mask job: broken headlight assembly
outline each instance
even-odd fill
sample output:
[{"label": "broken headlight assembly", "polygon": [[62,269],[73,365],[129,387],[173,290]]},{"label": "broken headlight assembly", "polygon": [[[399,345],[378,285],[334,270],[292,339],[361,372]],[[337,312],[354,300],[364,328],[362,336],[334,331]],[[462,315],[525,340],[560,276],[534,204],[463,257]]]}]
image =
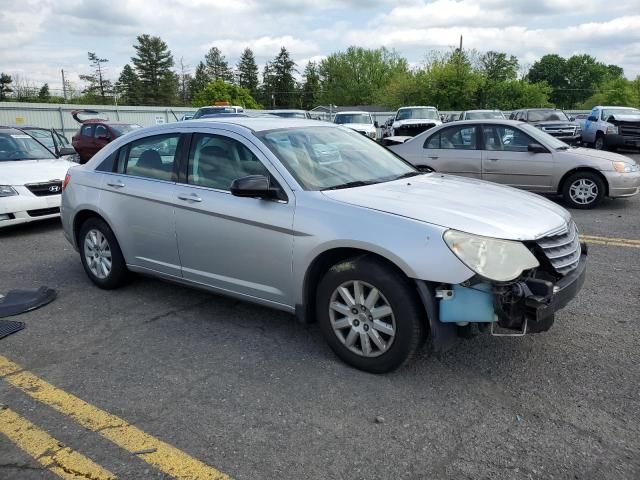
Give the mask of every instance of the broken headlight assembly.
[{"label": "broken headlight assembly", "polygon": [[12,186],[8,185],[0,185],[0,197],[6,197],[18,195],[18,193]]},{"label": "broken headlight assembly", "polygon": [[449,230],[444,233],[443,238],[445,242],[451,250],[466,266],[479,275],[487,279],[499,282],[506,282],[514,280],[526,270],[540,266],[539,262],[524,244],[518,241],[514,241],[498,239],[470,234],[454,230]]}]

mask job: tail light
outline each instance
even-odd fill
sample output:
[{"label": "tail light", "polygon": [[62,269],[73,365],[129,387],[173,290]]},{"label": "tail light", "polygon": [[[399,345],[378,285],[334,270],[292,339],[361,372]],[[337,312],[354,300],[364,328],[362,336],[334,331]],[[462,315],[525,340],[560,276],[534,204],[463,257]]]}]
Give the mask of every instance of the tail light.
[{"label": "tail light", "polygon": [[69,183],[71,179],[71,177],[69,173],[68,172],[65,176],[62,186],[62,191],[64,191]]}]

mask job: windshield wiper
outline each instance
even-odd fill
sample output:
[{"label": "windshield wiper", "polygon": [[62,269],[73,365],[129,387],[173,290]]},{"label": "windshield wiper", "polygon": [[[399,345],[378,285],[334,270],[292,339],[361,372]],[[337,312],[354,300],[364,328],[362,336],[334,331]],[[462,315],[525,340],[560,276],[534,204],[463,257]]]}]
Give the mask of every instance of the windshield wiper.
[{"label": "windshield wiper", "polygon": [[387,181],[393,181],[401,179],[408,178],[415,176],[424,174],[424,172],[416,171],[411,171],[390,179]]},{"label": "windshield wiper", "polygon": [[373,181],[363,181],[359,180],[357,181],[353,181],[324,188],[320,189],[323,191],[328,190],[333,190],[349,188],[370,185],[378,183],[380,182],[375,180]]},{"label": "windshield wiper", "polygon": [[569,150],[567,149],[572,148],[568,145],[564,145],[566,146],[562,146],[556,147],[556,150]]}]

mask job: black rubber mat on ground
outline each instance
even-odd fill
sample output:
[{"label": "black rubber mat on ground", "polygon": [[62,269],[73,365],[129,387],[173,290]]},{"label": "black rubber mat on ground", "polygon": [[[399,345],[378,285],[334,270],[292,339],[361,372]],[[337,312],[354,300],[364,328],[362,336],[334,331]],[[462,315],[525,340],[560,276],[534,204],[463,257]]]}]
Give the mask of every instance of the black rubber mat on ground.
[{"label": "black rubber mat on ground", "polygon": [[47,304],[54,300],[56,296],[56,291],[43,285],[42,287],[29,289],[15,289],[10,291],[4,296],[0,296],[0,318],[20,314],[38,308]]},{"label": "black rubber mat on ground", "polygon": [[24,328],[25,324],[23,322],[4,320],[0,320],[0,339],[1,339]]}]

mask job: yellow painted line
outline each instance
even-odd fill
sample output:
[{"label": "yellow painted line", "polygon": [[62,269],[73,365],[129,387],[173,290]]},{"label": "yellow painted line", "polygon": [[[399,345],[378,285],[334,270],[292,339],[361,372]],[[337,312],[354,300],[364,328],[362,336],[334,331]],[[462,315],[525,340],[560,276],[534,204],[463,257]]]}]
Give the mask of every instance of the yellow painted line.
[{"label": "yellow painted line", "polygon": [[619,247],[636,248],[640,249],[640,245],[624,243],[612,241],[604,241],[588,239],[585,239],[588,245],[597,245],[612,246]]},{"label": "yellow painted line", "polygon": [[601,242],[614,242],[623,244],[634,245],[640,245],[640,239],[628,239],[624,238],[604,237],[600,236],[580,235],[580,238],[586,241]]},{"label": "yellow painted line", "polygon": [[64,479],[76,480],[80,479],[103,480],[115,480],[116,476],[110,472],[83,455],[62,444],[46,432],[8,408],[0,409],[0,432],[20,448],[30,455],[46,469]]},{"label": "yellow painted line", "polygon": [[54,386],[23,369],[15,363],[0,355],[0,378],[37,400],[68,416],[89,430],[98,433],[118,446],[136,455],[143,460],[176,479],[185,480],[229,480],[227,475],[172,446],[148,434],[118,417],[100,409]]}]

